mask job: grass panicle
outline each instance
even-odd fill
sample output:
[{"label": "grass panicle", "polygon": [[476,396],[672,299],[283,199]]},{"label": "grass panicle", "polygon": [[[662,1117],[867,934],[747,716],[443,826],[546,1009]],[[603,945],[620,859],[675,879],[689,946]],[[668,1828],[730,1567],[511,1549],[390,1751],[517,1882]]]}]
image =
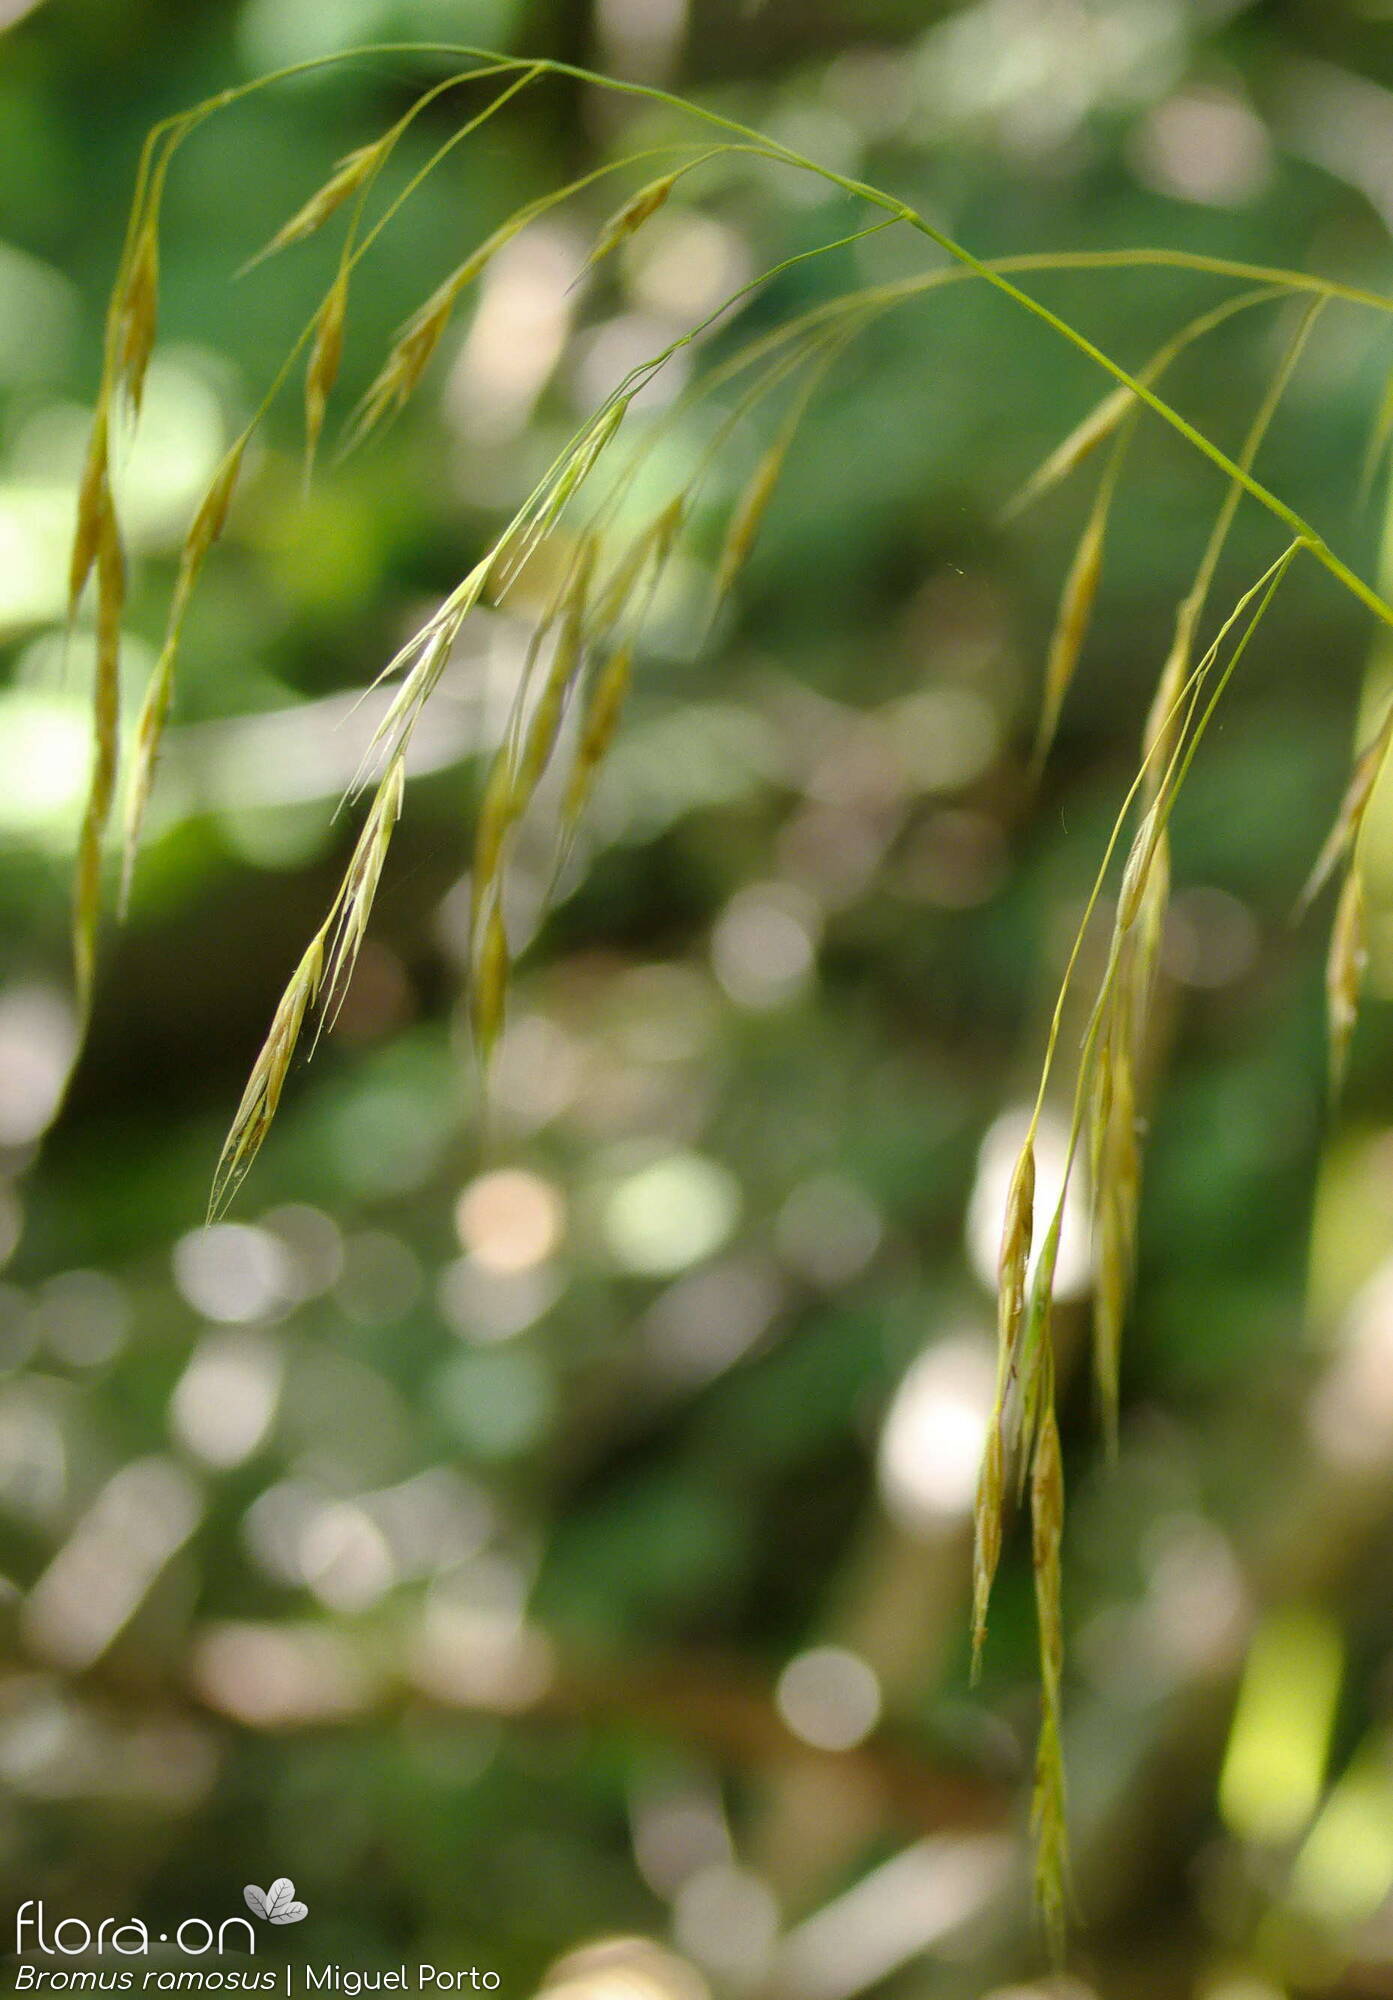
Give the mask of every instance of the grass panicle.
[{"label": "grass panicle", "polygon": [[316,933],[279,1002],[267,1038],[258,1055],[215,1170],[209,1209],[210,1220],[225,1211],[251,1168],[277,1112],[294,1053],[310,1010],[320,1007],[322,1028],[342,1001],[360,947],[402,801],[405,774],[399,758],[391,764],[378,789],[359,836],[347,872],[323,924]]},{"label": "grass panicle", "polygon": [[[1393,628],[1393,607],[1252,469],[1311,330],[1330,303],[1388,315],[1393,299],[1348,284],[1182,251],[1101,251],[982,260],[904,202],[718,112],[686,104],[654,84],[615,82],[574,65],[446,45],[435,52],[465,66],[423,90],[386,134],[349,154],[270,239],[262,256],[302,243],[351,206],[338,268],[197,511],[182,548],[162,649],[138,718],[123,812],[123,895],[129,884],[172,697],[181,631],[199,573],[226,520],[246,444],[272,401],[304,362],[305,464],[312,469],[340,374],[351,276],[382,231],[455,146],[541,77],[567,78],[699,120],[710,146],[657,146],[610,161],[508,215],[402,322],[348,423],[346,443],[356,445],[414,396],[464,294],[519,231],[554,206],[652,157],[651,177],[599,226],[585,269],[610,256],[665,205],[681,175],[718,154],[748,155],[808,174],[859,205],[857,228],[781,260],[638,365],[579,427],[494,542],[377,677],[392,686],[352,791],[374,790],[340,887],[278,1005],[213,1178],[213,1213],[233,1199],[274,1118],[306,1019],[331,1020],[351,979],[404,802],[409,741],[480,601],[502,604],[536,557],[569,551],[559,591],[536,622],[500,742],[487,769],[474,838],[469,999],[477,1051],[485,1068],[502,1026],[512,959],[503,896],[513,831],[574,731],[556,802],[560,851],[567,850],[614,738],[657,585],[697,506],[699,484],[751,411],[794,384],[790,402],[728,514],[711,576],[717,605],[738,585],[809,399],[847,343],[891,308],[967,280],[992,288],[1091,362],[1108,381],[1104,395],[1026,481],[1009,513],[1043,497],[1106,445],[1111,451],[1067,573],[1048,650],[1033,766],[1047,755],[1081,658],[1100,585],[1107,525],[1132,435],[1151,416],[1224,475],[1225,492],[1176,622],[1144,733],[1141,763],[1108,840],[1052,1015],[1033,1118],[1011,1179],[999,1263],[997,1388],[976,1501],[972,1634],[975,1671],[1000,1554],[1007,1481],[1029,1482],[1042,1694],[1034,1805],[1037,1894],[1053,1944],[1060,1944],[1068,1900],[1062,1725],[1061,1555],[1064,1497],[1051,1325],[1055,1270],[1070,1174],[1088,1172],[1097,1265],[1093,1362],[1109,1437],[1116,1436],[1120,1340],[1134,1266],[1141,1162],[1137,1112],[1169,886],[1168,823],[1193,757],[1256,627],[1297,552],[1306,554],[1384,627]],[[156,334],[161,199],[175,150],[200,121],[281,79],[318,69],[320,58],[228,90],[155,128],[144,149],[108,318],[101,379],[79,491],[69,573],[69,629],[96,572],[93,774],[78,844],[73,946],[83,1012],[90,1004],[102,894],[104,840],[117,780],[125,566],[111,485],[113,411],[137,415]],[[661,370],[785,271],[889,227],[913,232],[946,259],[942,267],[829,299],[722,355],[676,402],[687,416],[705,395],[726,397],[700,468],[635,530],[627,509],[645,453],[666,433],[659,415],[634,446],[625,422],[632,400]],[[1132,373],[1024,287],[1029,274],[1073,269],[1118,275],[1151,267],[1224,283],[1225,297],[1182,327]],[[1267,301],[1290,301],[1301,316],[1235,456],[1220,448],[1160,393],[1170,362],[1233,315]],[[1393,709],[1360,757],[1302,905],[1345,863],[1327,974],[1333,1083],[1344,1071],[1366,956],[1360,834],[1393,734]],[[1126,854],[1109,948],[1078,1060],[1064,1185],[1033,1264],[1035,1139],[1087,930],[1122,854]],[[1283,526],[1286,551],[1237,603],[1203,652],[1198,634],[1230,528],[1244,499]],[[374,181],[407,126],[447,90],[500,77],[485,107],[459,122],[369,226],[365,216]],[[1385,394],[1371,432],[1371,467],[1393,434],[1393,396]]]},{"label": "grass panicle", "polygon": [[1367,961],[1367,933],[1365,895],[1362,871],[1354,864],[1347,871],[1337,905],[1331,933],[1326,972],[1330,1091],[1332,1100],[1337,1099],[1342,1088],[1350,1046],[1358,1015],[1359,1000]]}]

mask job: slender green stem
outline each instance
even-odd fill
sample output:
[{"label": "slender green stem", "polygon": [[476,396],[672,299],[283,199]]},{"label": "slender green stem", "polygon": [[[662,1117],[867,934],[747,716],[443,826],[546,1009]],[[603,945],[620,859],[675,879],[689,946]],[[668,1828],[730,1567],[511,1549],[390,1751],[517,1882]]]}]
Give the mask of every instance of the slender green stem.
[{"label": "slender green stem", "polygon": [[[1147,386],[1059,314],[1014,283],[998,265],[982,259],[899,197],[820,163],[751,126],[655,85],[609,77],[579,65],[551,58],[517,59],[517,68],[566,77],[598,89],[655,103],[728,133],[774,159],[814,176],[895,216],[1047,326],[1121,384],[1291,530],[1322,566],[1384,624],[1393,628],[1393,606],[1335,553],[1313,526]],[[1393,312],[1393,299],[1370,291],[1275,268],[1255,267],[1192,253],[1149,250],[1095,253],[1076,267],[1113,268],[1156,265],[1262,280]],[[466,43],[384,42],[294,64],[216,95],[191,111],[163,122],[150,137],[193,124],[255,91],[339,62],[408,54],[462,59],[497,66],[511,60],[497,51]]]}]

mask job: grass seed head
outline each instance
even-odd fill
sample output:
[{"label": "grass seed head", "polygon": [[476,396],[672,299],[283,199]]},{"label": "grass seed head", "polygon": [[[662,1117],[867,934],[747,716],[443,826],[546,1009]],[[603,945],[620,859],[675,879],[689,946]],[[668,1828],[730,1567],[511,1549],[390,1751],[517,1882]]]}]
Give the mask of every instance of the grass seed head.
[{"label": "grass seed head", "polygon": [[1047,656],[1042,707],[1032,767],[1040,771],[1052,745],[1063,703],[1074,676],[1088,631],[1100,581],[1108,512],[1106,490],[1090,513],[1065,580]]},{"label": "grass seed head", "polygon": [[1100,400],[1078,425],[1047,457],[1019,490],[1003,512],[1003,521],[1009,522],[1066,478],[1111,436],[1136,401],[1131,389],[1121,385]]},{"label": "grass seed head", "polygon": [[497,229],[434,290],[400,329],[378,373],[357,405],[350,443],[358,444],[388,413],[402,408],[416,390],[449,324],[461,295],[480,275],[493,257],[521,228],[526,219],[525,210]]},{"label": "grass seed head", "polygon": [[1062,1194],[1042,1240],[1031,1277],[1020,1337],[1019,1379],[1020,1387],[1014,1443],[1017,1455],[1018,1481],[1022,1486],[1034,1447],[1041,1411],[1052,1401],[1054,1372],[1053,1329],[1053,1296],[1063,1217]]},{"label": "grass seed head", "polygon": [[1178,608],[1172,644],[1162,668],[1143,731],[1142,750],[1144,761],[1143,800],[1148,805],[1154,802],[1163,782],[1184,721],[1183,697],[1191,672],[1196,611],[1188,597]]},{"label": "grass seed head", "polygon": [[352,151],[341,160],[331,176],[276,233],[253,260],[253,264],[315,234],[372,175],[386,155],[393,135],[389,135]]},{"label": "grass seed head", "polygon": [[587,259],[587,270],[606,257],[641,228],[666,202],[679,176],[680,170],[655,179],[639,190],[615,211],[603,226]]},{"label": "grass seed head", "polygon": [[765,452],[742,492],[732,513],[717,563],[714,596],[717,604],[725,599],[745,566],[758,535],[774,493],[787,452],[788,439],[782,436]]},{"label": "grass seed head", "polygon": [[1067,1920],[1069,1867],[1064,1767],[1061,1729],[1063,1654],[1062,1586],[1062,1540],[1064,1501],[1062,1459],[1051,1378],[1045,1390],[1034,1446],[1031,1482],[1032,1549],[1040,1658],[1042,1709],[1031,1814],[1035,1848],[1035,1893],[1053,1956],[1062,1958]]},{"label": "grass seed head", "polygon": [[505,741],[494,754],[481,798],[475,833],[471,879],[471,940],[477,945],[485,909],[496,901],[506,838],[517,816],[517,783],[515,763],[511,745]]},{"label": "grass seed head", "polygon": [[482,937],[475,965],[471,995],[472,1020],[475,1043],[481,1067],[486,1070],[503,1024],[510,967],[509,943],[499,900],[496,894],[491,901],[482,926]]},{"label": "grass seed head", "polygon": [[1067,1822],[1067,1799],[1062,1738],[1057,1718],[1047,1714],[1043,1719],[1037,1742],[1031,1810],[1031,1825],[1035,1851],[1033,1877],[1034,1895],[1051,1958],[1056,1966],[1063,1965],[1066,1954],[1070,1899],[1070,1858]]},{"label": "grass seed head", "polygon": [[137,721],[123,815],[120,908],[123,915],[128,904],[144,820],[153,786],[156,764],[173,695],[177,646],[173,636],[167,638],[149,681]]},{"label": "grass seed head", "polygon": [[978,1679],[986,1636],[989,1602],[1002,1547],[1005,1476],[1002,1424],[995,1414],[989,1425],[975,1498],[974,1527],[972,1639],[971,1675],[974,1682]]},{"label": "grass seed head", "polygon": [[109,428],[105,406],[101,403],[94,418],[78,493],[77,515],[69,569],[68,607],[70,622],[75,616],[79,601],[98,554],[98,550],[112,510],[109,480]]},{"label": "grass seed head", "polygon": [[240,473],[247,441],[245,433],[225,455],[199,506],[186,537],[181,558],[181,570],[197,572],[212,547],[220,537],[226,524],[236,483]]},{"label": "grass seed head", "polygon": [[573,829],[583,809],[600,766],[611,744],[632,677],[633,648],[624,644],[614,652],[598,673],[588,702],[563,805],[563,822],[568,830]]},{"label": "grass seed head", "polygon": [[517,811],[525,810],[549,762],[557,738],[566,697],[578,674],[584,657],[589,596],[596,556],[595,536],[587,534],[568,578],[557,637],[548,672],[529,719],[517,775]]},{"label": "grass seed head", "polygon": [[305,402],[306,464],[311,466],[326,417],[328,399],[337,380],[341,361],[348,296],[348,267],[342,265],[318,313],[306,375]]},{"label": "grass seed head", "polygon": [[999,1363],[1003,1376],[1013,1375],[1019,1365],[1019,1345],[1028,1265],[1032,1242],[1036,1171],[1033,1141],[1028,1135],[1018,1156],[1009,1187],[998,1260]]},{"label": "grass seed head", "polygon": [[146,373],[156,334],[159,262],[157,209],[152,206],[139,231],[117,312],[117,370],[133,411],[139,413]]},{"label": "grass seed head", "polygon": [[209,1220],[224,1212],[254,1161],[277,1110],[288,1071],[307,1012],[320,992],[328,925],[323,926],[312,941],[279,1001],[267,1038],[258,1055],[215,1170],[209,1208]]}]

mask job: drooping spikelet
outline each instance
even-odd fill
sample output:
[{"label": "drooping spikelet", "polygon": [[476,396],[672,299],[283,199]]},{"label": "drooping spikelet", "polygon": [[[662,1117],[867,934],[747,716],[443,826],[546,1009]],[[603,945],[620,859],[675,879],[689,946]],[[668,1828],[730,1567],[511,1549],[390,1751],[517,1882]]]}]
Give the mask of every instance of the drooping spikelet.
[{"label": "drooping spikelet", "polygon": [[973,1677],[979,1672],[991,1591],[1001,1550],[1006,1465],[1005,1437],[1007,1400],[1016,1391],[1026,1283],[1032,1239],[1035,1191],[1035,1156],[1032,1136],[1027,1135],[1014,1167],[1008,1190],[998,1262],[998,1355],[996,1395],[976,1494],[974,1514]]},{"label": "drooping spikelet", "polygon": [[275,1115],[306,1014],[320,992],[328,923],[316,934],[300,962],[277,1007],[267,1038],[256,1060],[215,1171],[209,1207],[210,1221],[225,1210],[250,1168]]},{"label": "drooping spikelet", "polygon": [[102,539],[109,526],[113,510],[109,478],[109,425],[105,403],[99,403],[90,434],[78,493],[77,514],[69,567],[68,590],[68,615],[70,626],[75,618],[82,593],[96,561]]},{"label": "drooping spikelet", "polygon": [[515,760],[511,744],[506,740],[495,751],[484,786],[475,833],[470,885],[471,893],[470,941],[472,954],[476,957],[482,946],[486,911],[497,901],[505,842],[517,815],[517,788]]},{"label": "drooping spikelet", "polygon": [[618,647],[597,673],[588,701],[562,807],[563,832],[568,836],[576,826],[601,764],[609,748],[632,677],[633,647],[626,644]]},{"label": "drooping spikelet", "polygon": [[321,228],[347,200],[362,188],[379,167],[393,138],[394,132],[348,153],[338,164],[333,174],[281,227],[250,263],[255,264],[287,247],[307,239]]},{"label": "drooping spikelet", "polygon": [[93,760],[86,807],[80,832],[74,903],[74,959],[80,1013],[85,1017],[90,1005],[95,970],[97,934],[100,916],[103,843],[117,777],[120,693],[120,632],[125,590],[124,560],[114,514],[108,505],[102,519],[97,554],[98,599],[93,712]]},{"label": "drooping spikelet", "polygon": [[1066,438],[1052,451],[1017,492],[1002,514],[1003,522],[1009,522],[1067,477],[1112,435],[1128,412],[1136,406],[1135,394],[1126,386],[1119,386],[1101,399]]},{"label": "drooping spikelet", "polygon": [[449,324],[459,299],[502,247],[516,235],[528,217],[525,210],[498,228],[437,287],[399,330],[376,377],[359,400],[348,442],[350,448],[358,443],[390,413],[401,409],[417,388]]},{"label": "drooping spikelet", "polygon": [[564,585],[559,624],[551,661],[528,720],[517,772],[517,811],[525,811],[548,764],[556,742],[566,698],[580,670],[584,655],[589,595],[596,559],[596,540],[592,534],[585,535]]},{"label": "drooping spikelet", "polygon": [[1065,1491],[1052,1379],[1045,1393],[1035,1444],[1031,1482],[1032,1548],[1041,1672],[1041,1723],[1037,1745],[1031,1820],[1035,1844],[1035,1894],[1053,1957],[1059,1962],[1064,1953],[1069,1899],[1069,1859],[1062,1729],[1063,1624],[1062,1615],[1062,1537]]},{"label": "drooping spikelet", "polygon": [[1046,660],[1042,706],[1033,758],[1033,769],[1038,773],[1044,764],[1053,741],[1063,703],[1074,676],[1090,624],[1099,585],[1112,485],[1106,481],[1085,525],[1063,586]]},{"label": "drooping spikelet", "polygon": [[1143,765],[1142,802],[1148,806],[1155,803],[1184,724],[1184,694],[1191,675],[1194,635],[1199,605],[1191,592],[1178,605],[1172,642],[1161,671],[1143,731],[1142,743]]},{"label": "drooping spikelet", "polygon": [[1005,1497],[1005,1457],[1002,1421],[995,1415],[988,1427],[974,1503],[973,1594],[971,1654],[971,1676],[974,1683],[979,1679],[987,1629],[987,1619],[991,1594],[1001,1554]]},{"label": "drooping spikelet", "polygon": [[481,944],[475,965],[470,997],[474,1042],[481,1068],[486,1069],[503,1024],[510,967],[509,943],[499,899],[495,894],[483,919]]},{"label": "drooping spikelet", "polygon": [[727,596],[744,567],[758,535],[776,487],[791,439],[785,434],[777,437],[762,456],[741,493],[732,512],[718,558],[713,595],[717,604]]},{"label": "drooping spikelet", "polygon": [[999,1369],[1006,1383],[1014,1379],[1018,1371],[1027,1272],[1032,1244],[1036,1173],[1033,1138],[1028,1134],[1015,1164],[1008,1191],[998,1262]]}]

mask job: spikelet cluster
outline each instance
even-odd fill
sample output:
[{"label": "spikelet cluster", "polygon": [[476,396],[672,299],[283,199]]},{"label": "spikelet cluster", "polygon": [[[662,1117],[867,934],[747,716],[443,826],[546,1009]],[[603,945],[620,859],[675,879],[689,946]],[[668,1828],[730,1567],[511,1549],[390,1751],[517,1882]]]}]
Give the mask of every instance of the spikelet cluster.
[{"label": "spikelet cluster", "polygon": [[[1107,447],[1102,474],[1064,581],[1046,653],[1034,769],[1047,758],[1084,654],[1102,577],[1108,525],[1132,438],[1149,402],[1232,475],[1192,585],[1181,600],[1142,741],[1141,767],[1115,828],[1063,983],[1033,1119],[1011,1178],[999,1261],[997,1386],[975,1507],[972,1631],[974,1671],[980,1659],[1009,1498],[1030,1506],[1042,1701],[1033,1808],[1038,1899],[1055,1949],[1061,1948],[1069,1894],[1062,1736],[1064,1479],[1056,1400],[1053,1295],[1070,1173],[1088,1173],[1095,1253],[1093,1367],[1106,1433],[1116,1441],[1123,1328],[1136,1254],[1143,1112],[1158,966],[1170,890],[1169,815],[1214,707],[1294,554],[1307,550],[1375,609],[1380,602],[1284,504],[1255,484],[1250,469],[1329,289],[1316,285],[1235,460],[1228,461],[1153,394],[1176,357],[1235,313],[1302,293],[1302,285],[1252,271],[1253,284],[1191,320],[1103,397],[1025,482],[1007,516],[1039,500]],[[719,315],[693,327],[631,373],[555,459],[512,520],[378,676],[391,689],[354,786],[367,803],[343,880],[278,1004],[217,1165],[213,1211],[233,1199],[273,1121],[306,1024],[332,1022],[354,972],[404,803],[411,738],[469,619],[483,602],[502,602],[541,548],[566,554],[556,588],[537,622],[502,735],[485,768],[474,830],[469,929],[469,1004],[477,1052],[485,1069],[504,1022],[513,957],[508,872],[523,819],[548,800],[555,815],[555,869],[568,854],[629,700],[645,620],[712,458],[761,400],[803,380],[733,503],[713,565],[715,603],[734,590],[765,521],[810,395],[844,345],[885,310],[950,280],[1028,267],[1029,259],[989,267],[956,250],[956,266],[832,299],[745,344],[709,370],[696,395],[745,381],[690,482],[635,526],[626,511],[643,448],[615,450],[636,392]],[[182,631],[199,575],[225,524],[259,418],[302,363],[306,471],[322,442],[343,359],[352,274],[382,228],[447,152],[553,65],[499,56],[429,87],[385,134],[350,153],[269,240],[262,257],[306,241],[351,207],[338,267],[257,412],[218,469],[185,535],[162,648],[137,719],[122,816],[122,894],[128,890],[172,701]],[[91,998],[106,834],[117,790],[125,562],[110,476],[113,413],[138,416],[156,336],[160,271],[159,215],[169,164],[184,135],[236,90],[171,123],[147,148],[107,323],[102,382],[80,487],[69,577],[69,623],[95,580],[92,776],[77,857],[73,947],[83,1008]],[[402,323],[348,424],[348,443],[364,440],[416,394],[466,292],[526,224],[607,173],[694,148],[656,147],[611,163],[521,207],[459,261]],[[1302,898],[1302,908],[1343,868],[1327,971],[1332,1085],[1339,1085],[1355,1024],[1367,946],[1360,834],[1393,738],[1393,707],[1355,763],[1344,799]],[[1104,968],[1078,1062],[1064,1189],[1037,1231],[1035,1141],[1068,987],[1112,861],[1124,853]],[[1235,512],[1245,492],[1260,498],[1297,538],[1200,650],[1208,596]],[[492,76],[505,79],[485,107],[460,125],[371,228],[363,226],[374,181],[407,126],[446,89]],[[648,179],[600,225],[584,273],[611,256],[659,211],[691,167],[732,149],[799,164],[788,148],[748,134]],[[1385,393],[1369,444],[1370,474],[1393,435],[1393,393]],[[899,202],[859,188],[880,207],[873,229],[920,221]],[[787,257],[765,279],[869,231]]]},{"label": "spikelet cluster", "polygon": [[[1174,632],[1144,728],[1141,765],[1103,862],[1105,871],[1134,801],[1139,813],[1122,868],[1105,967],[1080,1057],[1064,1182],[1066,1190],[1084,1134],[1094,1222],[1093,1371],[1106,1439],[1116,1450],[1122,1333],[1135,1260],[1141,1174],[1140,1111],[1154,993],[1170,891],[1169,819],[1186,770],[1218,700],[1301,543],[1294,543],[1234,608],[1197,664],[1194,645],[1206,598],[1243,487],[1238,477],[1230,485],[1192,586],[1177,607]],[[1055,1397],[1051,1298],[1065,1200],[1062,1192],[1030,1269],[1032,1146],[1069,985],[1104,881],[1100,870],[1058,1000],[1040,1095],[1008,1198],[999,1271],[998,1386],[979,1482],[975,1521],[973,1657],[980,1658],[992,1579],[1000,1558],[1004,1498],[1013,1461],[1019,1489],[1029,1483],[1040,1658],[1041,1710],[1033,1806],[1037,1901],[1053,1947],[1061,1951],[1068,1906],[1068,1852],[1062,1743],[1062,1619],[1060,1558],[1064,1493]],[[1066,578],[1047,656],[1035,768],[1049,750],[1075,672],[1097,592],[1108,516],[1130,433],[1135,403],[1128,392],[1106,397],[1028,480],[1013,512],[1054,485],[1109,437],[1113,451]],[[1338,1077],[1354,1020],[1365,949],[1360,873],[1351,865],[1337,912],[1327,977],[1333,1076]],[[1393,728],[1393,712],[1360,762],[1307,894],[1351,851]],[[1322,302],[1309,307],[1245,439],[1239,473],[1250,466]],[[1201,323],[1195,322],[1149,364],[1153,377]],[[1246,615],[1247,622],[1221,666],[1222,648]]]}]

